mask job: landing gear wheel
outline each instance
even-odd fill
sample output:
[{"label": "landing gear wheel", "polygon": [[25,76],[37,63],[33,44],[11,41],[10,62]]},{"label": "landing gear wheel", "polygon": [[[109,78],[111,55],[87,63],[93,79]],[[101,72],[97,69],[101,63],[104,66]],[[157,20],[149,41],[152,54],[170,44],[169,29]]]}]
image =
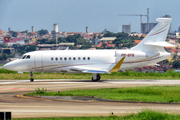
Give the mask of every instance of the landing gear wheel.
[{"label": "landing gear wheel", "polygon": [[31,77],[30,82],[33,82],[35,80],[32,78]]},{"label": "landing gear wheel", "polygon": [[[92,81],[95,82],[100,80],[101,78],[99,74],[97,74],[96,77],[92,77]],[[96,78],[96,79],[95,80],[95,78]]]},{"label": "landing gear wheel", "polygon": [[30,72],[30,78],[31,76],[30,81],[31,82],[33,82],[34,81],[33,76],[33,72]]},{"label": "landing gear wheel", "polygon": [[99,74],[97,76],[97,80],[98,82],[101,78]]},{"label": "landing gear wheel", "polygon": [[97,81],[97,79],[93,79],[93,78],[92,76],[92,81],[95,82]]}]

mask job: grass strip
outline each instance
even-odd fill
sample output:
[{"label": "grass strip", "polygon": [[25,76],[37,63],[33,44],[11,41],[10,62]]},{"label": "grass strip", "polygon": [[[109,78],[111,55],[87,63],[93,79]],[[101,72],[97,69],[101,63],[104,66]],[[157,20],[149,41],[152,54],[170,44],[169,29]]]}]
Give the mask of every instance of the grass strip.
[{"label": "grass strip", "polygon": [[[124,116],[119,116],[111,115],[107,117],[99,116],[101,117],[69,117],[53,118],[23,118],[23,119],[24,120],[180,120],[180,115],[171,115],[163,112],[150,110],[151,109],[147,109],[137,114],[133,114]],[[22,120],[22,119],[13,119],[14,120]]]},{"label": "grass strip", "polygon": [[111,88],[93,89],[84,89],[65,91],[60,91],[60,93],[56,92],[47,92],[42,90],[42,92],[38,92],[36,89],[36,92],[30,93],[25,94],[28,95],[32,95],[51,96],[93,96],[97,98],[109,99],[111,100],[130,101],[151,102],[168,103],[179,103],[180,101],[180,87],[179,85],[177,86],[157,86],[139,87],[134,87],[116,88]]},{"label": "grass strip", "polygon": [[[110,74],[101,74],[101,78],[102,80],[105,79],[180,79],[180,73],[168,70],[166,73],[144,73],[132,71],[120,72],[114,72]],[[91,80],[92,74],[76,73],[71,74],[69,73],[44,73],[44,75],[43,75],[40,73],[35,73],[35,79],[87,79]],[[11,79],[11,80],[16,79],[22,80],[23,79],[30,79],[30,77],[29,73],[25,72],[24,74],[19,74],[15,71],[6,70],[4,69],[0,69],[0,80]]]},{"label": "grass strip", "polygon": [[[170,71],[170,70],[165,73],[144,73],[132,71],[120,72],[114,72],[110,74],[101,74],[101,78],[102,80],[105,79],[180,79],[180,73],[178,72]],[[76,73],[71,74],[69,73],[44,73],[44,75],[43,75],[40,73],[35,73],[35,79],[87,79],[91,80],[92,74]],[[9,79],[13,80],[14,79],[29,79],[30,77],[29,73],[25,72],[24,74],[18,74],[17,72],[3,69],[0,69],[0,80]]]}]

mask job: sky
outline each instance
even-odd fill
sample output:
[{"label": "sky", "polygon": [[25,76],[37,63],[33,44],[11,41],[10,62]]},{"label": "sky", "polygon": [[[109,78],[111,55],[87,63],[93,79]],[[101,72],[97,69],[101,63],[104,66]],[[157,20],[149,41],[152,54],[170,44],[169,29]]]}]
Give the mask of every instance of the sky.
[{"label": "sky", "polygon": [[[118,14],[140,14],[147,15],[147,8],[149,8],[149,17],[150,17],[149,21],[155,23],[156,19],[165,15],[170,15],[172,18],[172,24],[171,31],[177,30],[180,25],[180,19],[179,10],[180,0],[0,0],[0,30],[7,32],[9,27],[10,29],[16,31],[22,31],[27,30],[31,31],[31,27],[34,26],[35,32],[42,29],[46,29],[49,31],[53,31],[53,24],[57,22],[59,31],[72,32],[85,32],[87,25],[90,32],[101,32],[105,29],[109,30],[109,31],[117,33],[122,31],[122,25],[126,25],[131,24],[131,32],[140,32],[140,16],[118,16]],[[147,18],[143,16],[143,23],[147,22]]]}]

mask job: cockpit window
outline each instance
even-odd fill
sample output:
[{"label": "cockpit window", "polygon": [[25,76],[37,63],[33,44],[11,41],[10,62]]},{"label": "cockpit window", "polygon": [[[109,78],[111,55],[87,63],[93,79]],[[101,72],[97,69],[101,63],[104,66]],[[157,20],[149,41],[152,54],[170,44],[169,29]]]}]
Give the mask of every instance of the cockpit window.
[{"label": "cockpit window", "polygon": [[25,55],[20,58],[22,59],[30,59],[30,55]]},{"label": "cockpit window", "polygon": [[25,55],[21,58],[24,59],[25,59],[26,55]]},{"label": "cockpit window", "polygon": [[30,55],[27,55],[26,59],[30,59]]}]

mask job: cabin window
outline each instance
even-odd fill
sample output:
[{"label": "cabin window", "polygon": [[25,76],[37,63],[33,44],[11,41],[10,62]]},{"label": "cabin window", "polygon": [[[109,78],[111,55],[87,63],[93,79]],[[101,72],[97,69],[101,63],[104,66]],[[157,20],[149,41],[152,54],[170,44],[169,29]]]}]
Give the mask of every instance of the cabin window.
[{"label": "cabin window", "polygon": [[66,56],[64,59],[65,60],[67,60]]},{"label": "cabin window", "polygon": [[60,60],[62,60],[62,57],[60,57]]},{"label": "cabin window", "polygon": [[57,56],[56,59],[55,57],[56,61],[58,60]]},{"label": "cabin window", "polygon": [[30,55],[27,55],[26,59],[30,59]]},{"label": "cabin window", "polygon": [[51,60],[53,60],[53,57],[51,57]]},{"label": "cabin window", "polygon": [[85,57],[83,57],[83,60],[85,60]]},{"label": "cabin window", "polygon": [[82,58],[78,57],[78,61],[79,60]]},{"label": "cabin window", "polygon": [[73,59],[74,60],[76,60],[75,56]]},{"label": "cabin window", "polygon": [[69,60],[71,60],[71,57],[69,57]]},{"label": "cabin window", "polygon": [[90,60],[90,57],[86,58],[89,60]]}]

